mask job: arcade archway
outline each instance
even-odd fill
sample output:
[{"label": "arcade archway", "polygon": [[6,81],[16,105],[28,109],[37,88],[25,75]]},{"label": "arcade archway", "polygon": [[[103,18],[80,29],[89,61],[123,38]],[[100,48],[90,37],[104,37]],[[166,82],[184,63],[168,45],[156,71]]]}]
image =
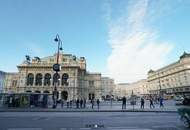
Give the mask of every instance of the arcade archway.
[{"label": "arcade archway", "polygon": [[67,100],[68,96],[68,92],[66,91],[62,91],[61,94],[61,98],[65,100]]}]

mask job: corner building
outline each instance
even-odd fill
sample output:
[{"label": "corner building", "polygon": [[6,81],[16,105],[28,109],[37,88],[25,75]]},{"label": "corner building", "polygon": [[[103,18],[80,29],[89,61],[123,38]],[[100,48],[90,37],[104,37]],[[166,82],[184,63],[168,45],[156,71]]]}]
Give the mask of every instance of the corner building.
[{"label": "corner building", "polygon": [[[79,98],[84,98],[88,100],[92,98],[101,98],[101,92],[100,94],[101,86],[101,74],[99,73],[90,73],[86,71],[86,61],[84,57],[77,58],[77,57],[71,54],[65,54],[61,53],[60,55],[59,53],[59,63],[61,66],[61,71],[57,74],[59,74],[58,78],[58,82],[56,85],[57,90],[59,93],[59,99],[62,98],[66,100],[73,100]],[[17,93],[23,93],[27,92],[38,93],[48,93],[52,94],[56,81],[56,77],[55,72],[54,72],[52,67],[56,62],[57,58],[57,54],[55,54],[55,55],[42,58],[36,57],[34,58],[29,62],[25,60],[23,63],[17,66],[19,71],[18,74],[18,80],[17,87],[15,91]]]},{"label": "corner building", "polygon": [[147,82],[148,82],[149,90],[150,94],[160,94],[158,93],[170,95],[175,94],[175,95],[186,94],[190,94],[190,53],[188,53],[184,52],[184,54],[180,56],[179,60],[178,61],[166,66],[155,71],[154,70],[150,70],[148,73],[148,77]]}]

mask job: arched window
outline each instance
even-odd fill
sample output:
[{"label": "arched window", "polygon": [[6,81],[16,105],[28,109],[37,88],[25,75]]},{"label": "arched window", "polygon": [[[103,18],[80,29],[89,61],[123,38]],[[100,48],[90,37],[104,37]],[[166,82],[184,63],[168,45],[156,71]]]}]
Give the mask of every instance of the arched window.
[{"label": "arched window", "polygon": [[34,79],[34,75],[31,73],[29,73],[27,77],[27,85],[33,85]]},{"label": "arched window", "polygon": [[37,85],[41,86],[42,84],[42,75],[43,74],[39,73],[37,74],[36,75],[36,80],[35,85]]},{"label": "arched window", "polygon": [[57,73],[56,72],[53,76],[53,84],[54,86],[56,82],[58,86],[60,83],[60,75]]},{"label": "arched window", "polygon": [[46,85],[50,86],[51,82],[50,79],[51,81],[51,74],[47,73],[46,75],[45,73],[44,80],[44,86],[46,86]]},{"label": "arched window", "polygon": [[68,96],[68,92],[66,91],[62,91],[61,94],[61,99],[67,100]]},{"label": "arched window", "polygon": [[62,85],[64,85],[68,86],[68,84],[69,84],[67,80],[68,80],[69,76],[67,73],[64,73],[62,76]]},{"label": "arched window", "polygon": [[48,90],[45,90],[43,93],[47,94],[50,93]]},{"label": "arched window", "polygon": [[32,91],[31,90],[27,90],[26,93],[31,93]]}]

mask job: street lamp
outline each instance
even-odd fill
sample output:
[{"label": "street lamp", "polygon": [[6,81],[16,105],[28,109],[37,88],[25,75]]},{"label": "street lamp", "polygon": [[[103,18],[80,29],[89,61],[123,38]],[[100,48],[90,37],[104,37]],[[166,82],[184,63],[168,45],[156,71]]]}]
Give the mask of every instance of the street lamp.
[{"label": "street lamp", "polygon": [[62,42],[58,34],[57,34],[55,39],[54,40],[57,44],[58,42],[57,56],[56,62],[53,66],[53,70],[57,73],[55,73],[55,80],[54,78],[55,81],[54,86],[55,84],[53,94],[53,108],[56,108],[57,107],[57,103],[58,95],[57,86],[56,86],[59,80],[58,73],[61,69],[61,67],[59,63],[59,54],[60,50],[64,50],[62,48]]}]

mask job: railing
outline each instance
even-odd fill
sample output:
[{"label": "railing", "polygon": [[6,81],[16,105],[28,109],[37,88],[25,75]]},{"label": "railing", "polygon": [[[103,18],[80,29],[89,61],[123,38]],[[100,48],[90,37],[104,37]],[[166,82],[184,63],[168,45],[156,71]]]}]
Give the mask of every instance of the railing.
[{"label": "railing", "polygon": [[0,96],[0,107],[3,108],[21,108],[38,107],[47,108],[49,104],[50,105],[52,101],[52,95],[47,93],[47,94],[31,93],[25,93],[15,94],[11,94],[1,93]]}]

